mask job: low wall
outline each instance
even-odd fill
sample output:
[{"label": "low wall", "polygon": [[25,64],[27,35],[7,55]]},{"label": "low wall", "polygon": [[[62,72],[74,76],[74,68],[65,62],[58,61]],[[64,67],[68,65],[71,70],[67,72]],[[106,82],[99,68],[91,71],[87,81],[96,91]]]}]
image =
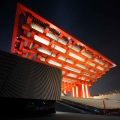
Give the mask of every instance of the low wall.
[{"label": "low wall", "polygon": [[90,97],[93,98],[100,99],[104,99],[107,98],[105,99],[115,100],[119,100],[120,102],[120,94],[115,94],[111,95],[105,95]]}]

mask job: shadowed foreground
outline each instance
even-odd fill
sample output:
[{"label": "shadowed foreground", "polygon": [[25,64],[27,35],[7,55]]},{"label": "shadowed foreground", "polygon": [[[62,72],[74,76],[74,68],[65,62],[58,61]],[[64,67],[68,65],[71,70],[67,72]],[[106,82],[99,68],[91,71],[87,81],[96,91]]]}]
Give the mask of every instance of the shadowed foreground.
[{"label": "shadowed foreground", "polygon": [[36,115],[32,116],[33,115],[18,116],[10,116],[12,117],[7,116],[7,119],[4,115],[3,119],[4,118],[8,120],[8,119],[11,120],[9,119],[16,120],[89,120],[87,119],[92,120],[120,120],[120,117],[112,116],[97,115],[84,114],[74,113],[60,112],[56,112],[56,114],[40,115],[42,116],[38,115],[40,116]]}]

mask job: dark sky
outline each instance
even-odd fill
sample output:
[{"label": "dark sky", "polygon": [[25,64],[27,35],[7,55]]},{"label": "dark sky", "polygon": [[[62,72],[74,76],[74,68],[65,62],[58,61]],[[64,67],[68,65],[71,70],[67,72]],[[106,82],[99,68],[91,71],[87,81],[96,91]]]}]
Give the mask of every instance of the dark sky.
[{"label": "dark sky", "polygon": [[[42,16],[52,23],[69,33],[76,38],[82,41],[82,42],[96,50],[117,64],[118,65],[114,68],[113,68],[100,78],[99,78],[97,82],[93,83],[93,86],[89,89],[91,89],[91,95],[98,93],[105,93],[111,91],[111,90],[120,89],[120,43],[119,45],[120,37],[120,4],[119,0],[86,0],[19,0],[27,6],[32,10],[36,12],[40,15]],[[0,49],[10,52],[13,30],[15,16],[16,6],[18,0],[5,0],[0,2]]]}]

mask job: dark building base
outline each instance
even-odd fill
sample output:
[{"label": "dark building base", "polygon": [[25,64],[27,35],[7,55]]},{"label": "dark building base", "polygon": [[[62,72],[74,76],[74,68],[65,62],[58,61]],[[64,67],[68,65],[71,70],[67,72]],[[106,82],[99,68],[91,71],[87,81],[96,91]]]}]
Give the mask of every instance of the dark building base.
[{"label": "dark building base", "polygon": [[0,107],[1,115],[12,115],[10,116],[15,115],[26,115],[30,114],[28,115],[41,114],[45,114],[54,113],[56,112],[55,108],[56,104],[56,101],[54,100],[43,100],[29,99],[13,98],[0,98]]}]

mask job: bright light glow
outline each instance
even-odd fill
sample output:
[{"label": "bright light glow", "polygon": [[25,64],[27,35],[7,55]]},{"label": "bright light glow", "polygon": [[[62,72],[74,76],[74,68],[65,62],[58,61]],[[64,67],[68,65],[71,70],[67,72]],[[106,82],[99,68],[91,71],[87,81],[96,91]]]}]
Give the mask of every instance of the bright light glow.
[{"label": "bright light glow", "polygon": [[102,65],[104,65],[104,62],[99,59],[97,59],[93,60]]},{"label": "bright light glow", "polygon": [[78,97],[78,86],[76,86],[76,97]]},{"label": "bright light glow", "polygon": [[82,93],[84,99],[85,97],[85,93],[84,88],[84,84],[82,84]]},{"label": "bright light glow", "polygon": [[67,50],[57,45],[53,44],[51,47],[63,53],[67,52],[65,51]]},{"label": "bright light glow", "polygon": [[78,52],[80,52],[80,48],[76,47],[77,46],[70,44],[72,45],[67,46],[70,48]]},{"label": "bright light glow", "polygon": [[86,89],[86,94],[88,99],[89,98],[88,95],[88,87],[89,86],[85,85]]},{"label": "bright light glow", "polygon": [[96,70],[92,69],[92,70],[89,71],[96,73]]},{"label": "bright light glow", "polygon": [[74,61],[70,59],[66,58],[62,56],[59,56],[58,59],[65,61],[71,64],[74,64]]},{"label": "bright light glow", "polygon": [[41,47],[38,47],[37,50],[48,55],[51,55],[52,53],[52,52],[48,50]]},{"label": "bright light glow", "polygon": [[102,71],[104,71],[104,68],[103,68],[99,66],[96,67],[96,68]]},{"label": "bright light glow", "polygon": [[61,63],[51,60],[50,59],[48,63],[61,67],[62,66]]},{"label": "bright light glow", "polygon": [[72,87],[72,92],[74,98],[74,87]]},{"label": "bright light glow", "polygon": [[58,42],[64,45],[68,44],[67,43],[66,41],[60,38],[59,37]]},{"label": "bright light glow", "polygon": [[48,46],[50,42],[40,37],[41,36],[34,35],[34,40],[35,40]]},{"label": "bright light glow", "polygon": [[65,57],[61,56],[59,56],[58,59],[65,61],[67,59]]},{"label": "bright light glow", "polygon": [[77,75],[70,73],[66,76],[69,76],[75,78],[77,77]]},{"label": "bright light glow", "polygon": [[39,32],[43,33],[44,32],[44,28],[39,26],[32,22],[30,25],[30,27],[34,29]]},{"label": "bright light glow", "polygon": [[84,69],[88,69],[89,68],[81,64],[76,64],[76,66],[77,66]]},{"label": "bright light glow", "polygon": [[68,41],[69,40],[72,38],[68,37]]},{"label": "bright light glow", "polygon": [[95,65],[95,64],[89,61],[89,62],[86,63],[94,67]]},{"label": "bright light glow", "polygon": [[90,73],[85,72],[84,75],[89,76],[90,76]]},{"label": "bright light glow", "polygon": [[69,52],[69,56],[70,56],[83,62],[85,61],[85,59],[71,52]]},{"label": "bright light glow", "polygon": [[66,63],[67,62],[71,64],[74,64],[74,61],[70,60],[71,59],[66,59]]},{"label": "bright light glow", "polygon": [[89,58],[93,58],[91,57],[93,56],[85,51],[83,52],[81,52],[81,54]]},{"label": "bright light glow", "polygon": [[58,40],[58,36],[54,35],[53,33],[49,31],[46,35],[47,36],[57,41]]},{"label": "bright light glow", "polygon": [[45,61],[46,59],[43,57],[40,58],[41,61]]},{"label": "bright light glow", "polygon": [[79,73],[81,72],[81,71],[75,68],[69,66],[65,66],[64,68],[69,70],[72,71]]},{"label": "bright light glow", "polygon": [[76,80],[65,78],[63,77],[62,81],[70,83],[72,83],[76,82]]}]

